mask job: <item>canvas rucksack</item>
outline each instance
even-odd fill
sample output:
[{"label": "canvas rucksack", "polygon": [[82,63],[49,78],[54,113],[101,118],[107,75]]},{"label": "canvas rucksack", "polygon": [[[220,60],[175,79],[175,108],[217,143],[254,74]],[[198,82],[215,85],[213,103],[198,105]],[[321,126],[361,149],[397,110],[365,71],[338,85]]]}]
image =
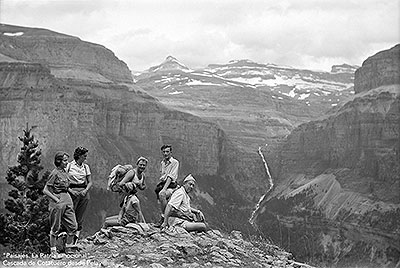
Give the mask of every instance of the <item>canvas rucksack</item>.
[{"label": "canvas rucksack", "polygon": [[115,192],[119,192],[122,190],[121,189],[118,184],[123,178],[124,176],[128,171],[133,169],[133,166],[131,165],[119,165],[119,164],[112,168],[112,169],[109,176],[108,175],[107,190],[109,190]]}]

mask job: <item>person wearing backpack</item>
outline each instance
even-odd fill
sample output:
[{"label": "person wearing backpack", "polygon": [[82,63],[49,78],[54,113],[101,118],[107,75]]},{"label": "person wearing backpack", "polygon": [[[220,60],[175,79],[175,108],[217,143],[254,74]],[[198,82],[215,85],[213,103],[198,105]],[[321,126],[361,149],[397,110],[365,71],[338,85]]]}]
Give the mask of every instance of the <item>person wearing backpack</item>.
[{"label": "person wearing backpack", "polygon": [[[125,173],[123,178],[115,185],[119,187],[122,196],[121,209],[119,215],[108,217],[106,218],[102,228],[106,228],[110,226],[117,226],[119,225],[124,226],[129,223],[134,223],[145,222],[145,220],[140,206],[140,202],[136,195],[139,190],[143,190],[146,188],[145,179],[145,174],[144,172],[147,166],[148,160],[143,157],[139,157],[136,163],[137,167],[129,170]],[[117,187],[113,187],[114,189]]]},{"label": "person wearing backpack", "polygon": [[78,224],[78,228],[75,234],[74,244],[76,244],[79,238],[82,229],[82,225],[84,220],[84,216],[90,199],[89,191],[92,186],[91,172],[89,166],[85,162],[88,155],[88,149],[80,146],[75,149],[73,157],[75,159],[67,165],[66,170],[69,175],[70,183],[70,193],[73,201],[76,218]]}]

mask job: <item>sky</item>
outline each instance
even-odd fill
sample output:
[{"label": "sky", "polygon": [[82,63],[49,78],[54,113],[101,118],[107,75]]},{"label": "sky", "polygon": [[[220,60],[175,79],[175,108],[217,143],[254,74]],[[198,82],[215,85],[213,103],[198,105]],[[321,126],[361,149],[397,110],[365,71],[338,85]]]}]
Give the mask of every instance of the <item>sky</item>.
[{"label": "sky", "polygon": [[345,63],[360,66],[364,60],[378,52],[392,47],[400,42],[400,0],[94,0],[0,0],[0,23],[43,28],[78,37],[83,40],[103,45],[114,52],[117,57],[127,63],[131,71],[142,71],[159,64],[169,55],[177,58],[180,62],[193,69],[205,67],[209,64],[223,64],[233,60],[247,59],[260,63],[270,63],[314,70],[330,71],[332,65]]}]

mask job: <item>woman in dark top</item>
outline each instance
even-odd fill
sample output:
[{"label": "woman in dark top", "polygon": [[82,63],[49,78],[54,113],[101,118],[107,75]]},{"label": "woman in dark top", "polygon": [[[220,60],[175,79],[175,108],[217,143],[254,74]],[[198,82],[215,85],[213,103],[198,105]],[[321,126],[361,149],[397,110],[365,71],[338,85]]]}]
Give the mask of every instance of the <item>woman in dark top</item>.
[{"label": "woman in dark top", "polygon": [[65,170],[68,162],[68,154],[64,152],[57,152],[55,156],[54,163],[56,167],[51,173],[48,180],[42,192],[50,198],[49,208],[50,212],[49,214],[50,226],[50,249],[53,258],[57,258],[56,241],[57,237],[60,233],[62,228],[66,230],[67,234],[67,244],[71,244],[74,235],[77,229],[77,223],[73,207],[73,203],[69,191],[69,176]]}]

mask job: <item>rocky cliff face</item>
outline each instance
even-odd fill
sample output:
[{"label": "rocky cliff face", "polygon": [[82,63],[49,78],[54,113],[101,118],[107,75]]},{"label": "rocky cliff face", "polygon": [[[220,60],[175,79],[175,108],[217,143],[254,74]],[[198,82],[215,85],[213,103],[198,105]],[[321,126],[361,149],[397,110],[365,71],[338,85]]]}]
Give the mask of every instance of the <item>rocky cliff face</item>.
[{"label": "rocky cliff face", "polygon": [[51,71],[56,77],[100,81],[104,82],[131,83],[132,81],[130,70],[124,62],[115,57],[113,52],[100,45],[82,41],[78,38],[58,33],[44,29],[31,28],[2,24],[0,27],[0,54],[7,57],[9,61],[37,62],[49,67]]},{"label": "rocky cliff face", "polygon": [[[153,190],[159,176],[160,146],[165,143],[172,144],[175,157],[181,161],[179,181],[189,173],[194,174],[201,186],[195,199],[197,203],[204,205],[217,225],[221,226],[224,221],[233,222],[240,226],[244,226],[250,214],[252,201],[263,192],[262,164],[258,160],[256,155],[250,156],[241,153],[218,126],[192,115],[167,108],[157,100],[127,84],[119,84],[125,79],[117,76],[125,73],[126,65],[116,65],[116,70],[111,69],[108,81],[75,77],[58,76],[56,62],[52,63],[46,53],[29,55],[29,50],[22,50],[26,40],[16,39],[25,35],[19,35],[13,41],[14,55],[25,54],[25,61],[4,61],[0,65],[0,177],[4,177],[8,166],[16,161],[20,145],[18,139],[26,125],[35,126],[34,134],[38,141],[43,153],[42,162],[46,169],[51,169],[55,151],[64,150],[71,154],[76,146],[83,146],[89,149],[88,162],[92,170],[95,186],[104,189],[107,177],[112,167],[120,163],[134,163],[140,155],[148,157],[150,162],[147,172],[148,188],[140,195],[147,220],[155,220],[159,215],[158,208]],[[57,34],[55,39],[48,39],[47,49],[51,55],[60,49],[57,38],[62,38],[78,43],[74,50],[77,55],[98,53],[102,55],[109,52],[95,52],[102,46],[86,44],[78,39]],[[114,204],[113,214],[119,207],[110,192],[93,191],[93,198],[90,218],[96,218],[97,228],[108,211],[95,205],[105,198]],[[81,62],[68,64],[68,68],[74,72],[79,72],[81,66],[90,70],[91,61],[84,57]],[[225,202],[239,202],[242,208],[239,214]],[[24,34],[30,33],[32,40],[36,38],[34,34],[43,34],[41,29],[39,32],[24,28]],[[0,44],[0,53],[5,54],[8,50],[3,48],[12,41],[8,41]],[[223,188],[212,190],[213,183]],[[1,199],[6,199],[6,193],[2,190]],[[99,75],[105,77],[101,70],[96,69]],[[109,62],[107,58],[98,59],[102,62]],[[218,217],[222,212],[225,208],[224,217]],[[120,62],[115,57],[110,62]],[[84,47],[90,51],[78,51]],[[224,182],[213,182],[210,178]],[[53,47],[50,40],[56,42]],[[8,27],[2,32],[10,31]],[[53,34],[43,30],[47,34]]]},{"label": "rocky cliff face", "polygon": [[355,92],[359,93],[363,91],[367,91],[374,88],[385,85],[398,84],[400,83],[400,43],[394,47],[390,49],[380,52],[364,61],[362,67],[356,71],[355,76]]},{"label": "rocky cliff face", "polygon": [[31,88],[38,87],[45,88],[49,86],[53,78],[50,74],[50,70],[37,63],[38,64],[21,63],[23,64],[12,62],[0,62],[0,75],[1,73],[0,82],[0,86],[5,88],[9,87],[13,87],[14,85],[23,86]]},{"label": "rocky cliff face", "polygon": [[[360,93],[334,113],[319,120],[304,124],[295,129],[282,144],[266,153],[266,159],[270,163],[276,186],[265,199],[257,213],[256,225],[281,245],[288,248],[300,259],[313,261],[314,263],[333,264],[337,267],[345,267],[356,265],[367,267],[397,267],[400,263],[400,158],[399,154],[400,142],[399,124],[400,120],[400,86],[398,80],[393,80],[393,72],[387,81],[377,79],[377,74],[396,69],[399,64],[400,59],[397,55],[399,46],[378,54],[368,59],[356,73],[355,87]],[[388,58],[382,60],[383,55]]]}]

